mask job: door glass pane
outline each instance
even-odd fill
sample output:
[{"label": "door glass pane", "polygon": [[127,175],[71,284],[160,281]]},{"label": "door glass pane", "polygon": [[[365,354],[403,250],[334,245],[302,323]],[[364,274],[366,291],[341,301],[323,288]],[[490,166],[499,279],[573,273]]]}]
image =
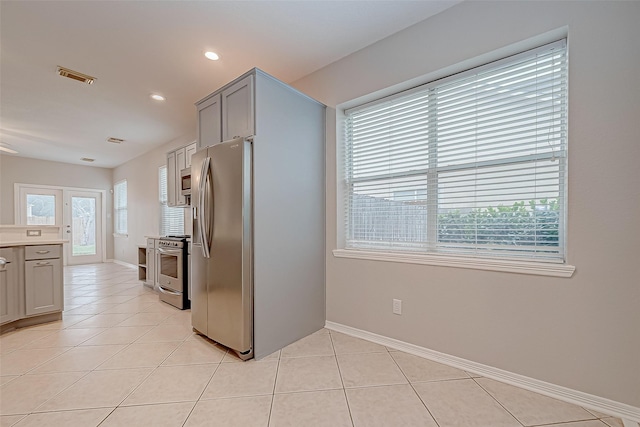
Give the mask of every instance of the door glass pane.
[{"label": "door glass pane", "polygon": [[72,256],[83,255],[96,255],[96,199],[89,197],[72,197],[72,227],[73,245]]},{"label": "door glass pane", "polygon": [[27,225],[55,225],[56,223],[55,213],[56,209],[55,196],[53,195],[27,194],[26,198],[27,204]]}]

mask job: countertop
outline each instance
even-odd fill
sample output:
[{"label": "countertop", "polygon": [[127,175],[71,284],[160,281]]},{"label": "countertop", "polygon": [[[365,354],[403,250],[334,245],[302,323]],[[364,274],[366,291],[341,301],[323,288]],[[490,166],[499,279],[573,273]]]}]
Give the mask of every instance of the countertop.
[{"label": "countertop", "polygon": [[64,240],[58,239],[56,240],[22,240],[4,241],[0,241],[0,247],[24,246],[43,245],[65,244],[69,242],[69,240]]}]

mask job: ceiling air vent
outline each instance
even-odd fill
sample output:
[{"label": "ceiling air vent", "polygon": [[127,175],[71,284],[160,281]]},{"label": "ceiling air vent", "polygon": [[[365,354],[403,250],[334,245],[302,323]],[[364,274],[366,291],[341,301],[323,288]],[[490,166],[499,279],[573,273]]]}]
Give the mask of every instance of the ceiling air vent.
[{"label": "ceiling air vent", "polygon": [[113,137],[109,137],[107,140],[108,142],[113,143],[119,144],[125,141],[124,140],[124,139],[117,138]]},{"label": "ceiling air vent", "polygon": [[83,157],[84,158],[79,159],[86,162],[94,162],[95,160],[95,159]]},{"label": "ceiling air vent", "polygon": [[66,77],[78,81],[89,84],[93,84],[96,78],[82,73],[65,68],[66,67],[57,66],[57,74],[63,77]]}]

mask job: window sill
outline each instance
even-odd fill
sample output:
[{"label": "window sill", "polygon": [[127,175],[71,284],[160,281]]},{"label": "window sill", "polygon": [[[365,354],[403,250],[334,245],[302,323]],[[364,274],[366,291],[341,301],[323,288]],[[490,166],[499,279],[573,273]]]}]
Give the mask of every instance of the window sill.
[{"label": "window sill", "polygon": [[564,264],[512,260],[460,257],[446,255],[397,253],[354,250],[346,249],[335,249],[332,254],[337,258],[348,258],[389,262],[395,262],[472,269],[515,273],[555,277],[570,278],[575,270],[575,266]]}]

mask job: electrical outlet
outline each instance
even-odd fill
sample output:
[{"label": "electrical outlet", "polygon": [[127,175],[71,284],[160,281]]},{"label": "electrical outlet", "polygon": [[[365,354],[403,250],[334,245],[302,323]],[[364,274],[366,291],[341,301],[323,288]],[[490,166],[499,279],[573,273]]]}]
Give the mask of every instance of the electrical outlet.
[{"label": "electrical outlet", "polygon": [[26,232],[27,236],[32,237],[42,236],[41,235],[41,230],[31,230],[27,229]]},{"label": "electrical outlet", "polygon": [[399,315],[403,314],[402,313],[402,300],[397,299],[393,299],[393,313]]}]

